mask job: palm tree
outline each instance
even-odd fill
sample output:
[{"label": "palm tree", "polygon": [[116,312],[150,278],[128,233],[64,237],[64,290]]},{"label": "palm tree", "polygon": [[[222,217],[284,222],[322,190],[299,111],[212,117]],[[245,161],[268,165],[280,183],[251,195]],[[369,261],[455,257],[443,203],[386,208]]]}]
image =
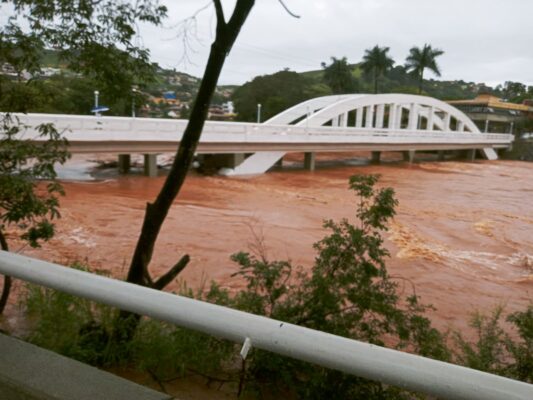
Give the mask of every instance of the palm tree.
[{"label": "palm tree", "polygon": [[346,57],[339,58],[331,57],[331,64],[321,63],[323,70],[324,68],[323,80],[331,89],[334,95],[335,94],[354,93],[357,89],[358,84],[356,79],[352,73],[353,68],[350,66]]},{"label": "palm tree", "polygon": [[380,47],[377,45],[370,49],[365,50],[365,54],[363,58],[363,62],[361,66],[365,74],[373,76],[374,84],[374,93],[378,93],[378,83],[380,76],[384,75],[387,71],[391,69],[394,63],[395,63],[393,59],[388,56],[389,47]]},{"label": "palm tree", "polygon": [[440,69],[436,62],[436,58],[444,53],[444,51],[437,49],[433,49],[431,45],[425,44],[423,48],[414,47],[410,49],[410,53],[406,60],[406,69],[414,74],[418,79],[418,84],[419,94],[422,92],[423,78],[424,71],[426,68],[433,72],[437,76],[441,75]]}]

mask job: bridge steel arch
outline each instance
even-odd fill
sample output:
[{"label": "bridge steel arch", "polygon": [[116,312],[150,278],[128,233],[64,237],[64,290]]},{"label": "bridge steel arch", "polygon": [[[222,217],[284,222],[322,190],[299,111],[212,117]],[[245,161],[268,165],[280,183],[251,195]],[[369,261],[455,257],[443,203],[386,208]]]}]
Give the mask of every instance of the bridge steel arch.
[{"label": "bridge steel arch", "polygon": [[[325,126],[336,126],[346,128],[354,128],[354,132],[380,132],[393,135],[406,132],[413,133],[435,132],[450,133],[464,132],[476,134],[482,133],[468,116],[456,108],[440,100],[426,96],[403,94],[348,94],[319,97],[302,102],[286,110],[263,123],[267,125],[282,125],[292,124],[296,126],[304,126],[309,128]],[[235,174],[257,174],[265,172],[283,157],[287,153],[279,151],[275,152],[256,152],[233,170]],[[497,155],[491,147],[481,150],[487,159],[496,159]],[[350,114],[355,121],[350,121]]]}]

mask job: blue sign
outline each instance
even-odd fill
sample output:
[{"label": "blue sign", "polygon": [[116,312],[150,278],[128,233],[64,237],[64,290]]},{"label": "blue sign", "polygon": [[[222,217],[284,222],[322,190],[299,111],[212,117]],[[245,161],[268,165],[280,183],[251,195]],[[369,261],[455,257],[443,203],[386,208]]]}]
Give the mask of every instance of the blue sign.
[{"label": "blue sign", "polygon": [[168,91],[163,93],[163,97],[167,100],[177,100],[176,93],[172,91]]},{"label": "blue sign", "polygon": [[91,110],[92,113],[98,113],[102,112],[109,111],[109,107],[105,106],[99,106],[97,107],[93,107]]}]

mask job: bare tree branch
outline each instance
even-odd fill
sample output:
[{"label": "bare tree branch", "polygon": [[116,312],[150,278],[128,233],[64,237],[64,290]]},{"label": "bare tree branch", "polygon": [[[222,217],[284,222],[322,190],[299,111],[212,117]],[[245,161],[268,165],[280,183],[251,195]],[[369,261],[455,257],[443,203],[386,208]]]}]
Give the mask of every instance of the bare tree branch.
[{"label": "bare tree branch", "polygon": [[222,26],[226,24],[223,8],[220,0],[213,0],[216,12],[217,20],[217,28],[220,24]]},{"label": "bare tree branch", "polygon": [[159,290],[161,290],[167,286],[187,265],[189,263],[190,259],[189,255],[184,255],[173,267],[158,279],[152,284],[152,288]]},{"label": "bare tree branch", "polygon": [[293,13],[286,5],[283,0],[278,0],[283,7],[289,15],[290,15],[295,18],[300,18],[300,16]]}]

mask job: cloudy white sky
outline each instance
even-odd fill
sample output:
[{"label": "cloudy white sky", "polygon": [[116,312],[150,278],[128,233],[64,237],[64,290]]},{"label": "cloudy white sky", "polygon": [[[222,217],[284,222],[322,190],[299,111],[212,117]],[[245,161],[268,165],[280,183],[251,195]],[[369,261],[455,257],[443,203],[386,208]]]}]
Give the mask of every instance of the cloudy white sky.
[{"label": "cloudy white sky", "polygon": [[[339,57],[346,56],[350,62],[360,62],[365,50],[377,44],[390,47],[390,53],[397,63],[403,63],[410,48],[428,43],[445,51],[439,62],[443,74],[441,79],[461,79],[495,85],[510,79],[533,85],[533,0],[284,0],[290,9],[302,18],[297,19],[290,17],[276,0],[256,0],[256,4],[233,49],[227,60],[220,82],[224,84],[241,84],[258,75],[271,73],[286,68],[297,71],[319,69],[321,61],[328,61],[331,56]],[[151,51],[153,60],[168,68],[173,68],[198,76],[202,75],[215,25],[214,11],[209,7],[197,15],[197,36],[201,41],[191,43],[196,53],[189,53],[192,63],[182,63],[183,46],[173,26],[210,2],[206,0],[163,1],[170,10],[165,29],[141,27],[142,41]],[[223,0],[228,16],[236,0]]]}]

